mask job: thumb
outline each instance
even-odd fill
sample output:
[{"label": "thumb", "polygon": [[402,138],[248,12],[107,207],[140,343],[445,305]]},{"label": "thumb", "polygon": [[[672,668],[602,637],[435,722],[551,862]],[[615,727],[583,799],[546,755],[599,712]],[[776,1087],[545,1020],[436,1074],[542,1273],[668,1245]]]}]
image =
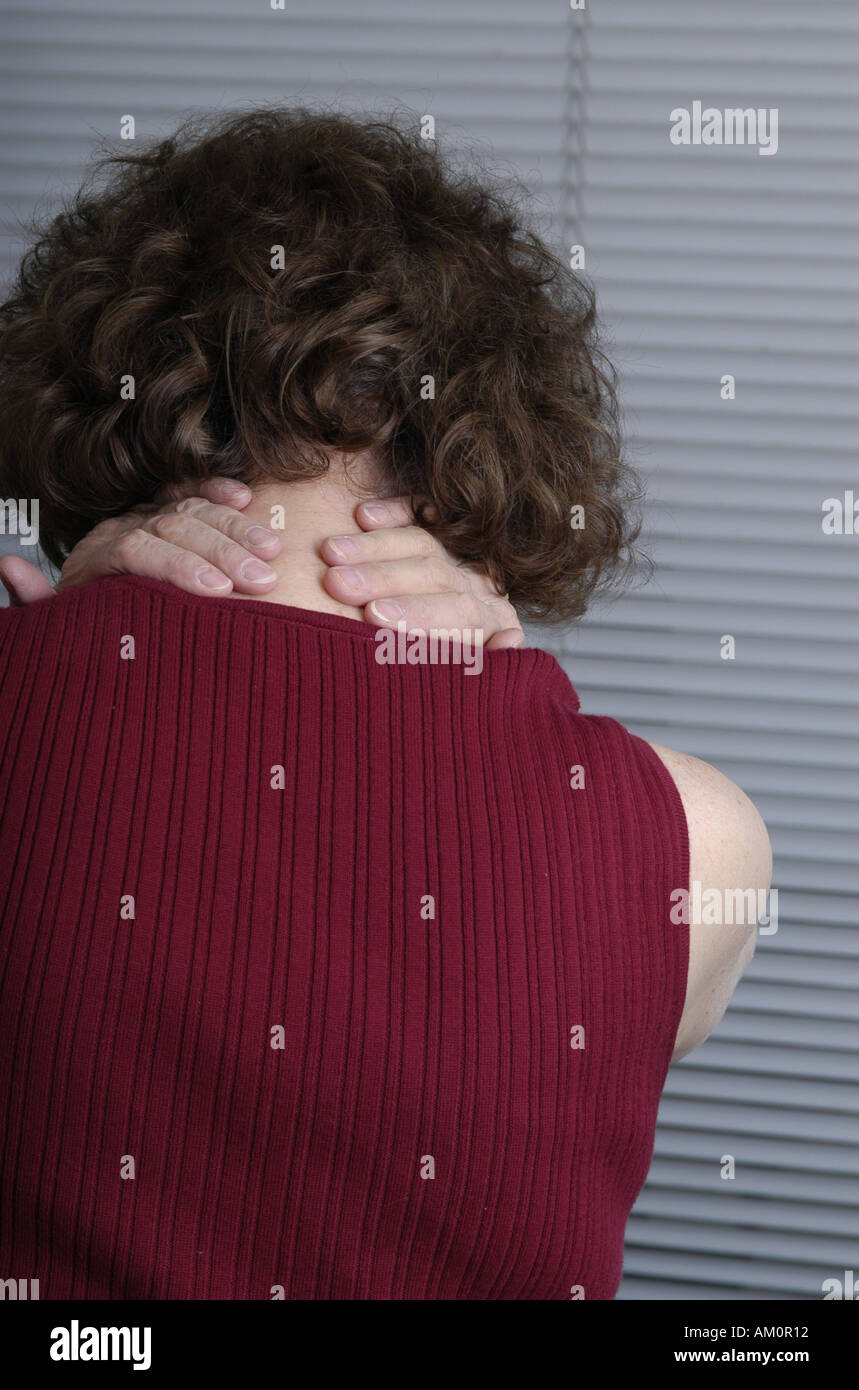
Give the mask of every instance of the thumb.
[{"label": "thumb", "polygon": [[54,590],[50,580],[33,564],[24,560],[20,556],[8,555],[0,558],[0,579],[8,593],[12,606],[20,606],[53,596]]}]

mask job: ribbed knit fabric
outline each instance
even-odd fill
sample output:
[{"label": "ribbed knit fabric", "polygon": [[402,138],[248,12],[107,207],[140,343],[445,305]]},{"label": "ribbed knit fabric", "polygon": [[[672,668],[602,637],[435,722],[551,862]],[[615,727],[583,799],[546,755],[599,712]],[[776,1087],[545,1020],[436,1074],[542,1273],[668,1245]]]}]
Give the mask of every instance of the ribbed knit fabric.
[{"label": "ribbed knit fabric", "polygon": [[688,885],[688,839],[676,787],[651,749],[610,718],[583,715],[562,667],[542,649],[487,653],[481,675],[457,666],[379,665],[373,628],[348,619],[249,600],[195,598],[155,581],[118,576],[0,616],[1,800],[0,887],[0,1278],[39,1278],[41,1298],[343,1299],[612,1299],[619,1283],[625,1222],[650,1166],[657,1106],[684,1001],[689,933],[669,921],[671,890]]}]

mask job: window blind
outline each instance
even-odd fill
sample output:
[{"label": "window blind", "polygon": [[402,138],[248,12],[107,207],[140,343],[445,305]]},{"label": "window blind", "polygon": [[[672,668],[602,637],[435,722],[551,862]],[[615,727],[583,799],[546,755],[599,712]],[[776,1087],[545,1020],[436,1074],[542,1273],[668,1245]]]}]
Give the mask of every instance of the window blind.
[{"label": "window blind", "polygon": [[[577,16],[574,72],[585,75],[565,207],[569,242],[583,243],[621,377],[630,454],[646,476],[650,501],[647,546],[658,567],[653,583],[592,616],[560,646],[585,708],[612,713],[645,737],[709,760],[748,791],[771,828],[779,902],[778,931],[759,937],[756,957],[712,1039],[668,1073],[651,1174],[629,1223],[621,1299],[817,1299],[825,1280],[855,1269],[859,1245],[859,932],[857,928],[857,670],[857,535],[823,533],[823,503],[856,487],[859,245],[857,234],[857,10],[849,4],[730,0],[717,6],[690,6],[682,0],[609,0]],[[763,157],[753,145],[672,145],[670,112],[699,100],[704,108],[779,109],[779,150]],[[720,396],[723,376],[735,377],[735,399]],[[719,655],[724,635],[735,638],[734,660]],[[722,1179],[722,1158],[735,1160],[735,1177]]]}]

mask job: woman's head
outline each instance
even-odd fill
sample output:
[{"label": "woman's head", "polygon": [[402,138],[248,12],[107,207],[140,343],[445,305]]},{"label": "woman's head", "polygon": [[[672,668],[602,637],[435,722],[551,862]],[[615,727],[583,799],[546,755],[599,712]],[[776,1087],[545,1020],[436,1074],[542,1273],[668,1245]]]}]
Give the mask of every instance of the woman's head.
[{"label": "woman's head", "polygon": [[[592,296],[529,229],[512,205],[486,182],[448,167],[433,145],[395,122],[294,110],[268,109],[189,123],[174,136],[143,151],[107,157],[65,211],[37,231],[11,297],[0,310],[0,494],[39,498],[42,547],[56,564],[97,521],[150,499],[164,483],[209,476],[295,481],[324,473],[331,451],[371,450],[391,494],[409,493],[429,504],[419,516],[457,558],[482,563],[525,615],[552,620],[577,617],[600,582],[627,561],[635,529],[632,477],[620,460],[614,392],[596,344]],[[571,508],[583,507],[583,526],[571,527]]]}]

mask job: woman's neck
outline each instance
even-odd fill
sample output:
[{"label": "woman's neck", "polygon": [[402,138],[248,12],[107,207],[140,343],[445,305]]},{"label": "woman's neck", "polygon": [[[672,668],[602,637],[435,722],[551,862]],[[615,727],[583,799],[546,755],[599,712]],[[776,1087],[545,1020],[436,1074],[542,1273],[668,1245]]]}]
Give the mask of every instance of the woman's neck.
[{"label": "woman's neck", "polygon": [[[319,554],[320,546],[327,537],[361,533],[353,514],[359,502],[367,498],[372,475],[368,466],[351,468],[349,476],[333,461],[329,472],[321,477],[305,481],[286,483],[275,482],[252,486],[253,499],[241,514],[251,523],[255,522],[274,531],[282,542],[281,553],[266,561],[279,577],[276,586],[267,593],[252,596],[263,602],[279,603],[363,620],[363,608],[342,603],[328,594],[321,584],[327,569]],[[234,592],[232,597],[245,598],[249,595]]]}]

